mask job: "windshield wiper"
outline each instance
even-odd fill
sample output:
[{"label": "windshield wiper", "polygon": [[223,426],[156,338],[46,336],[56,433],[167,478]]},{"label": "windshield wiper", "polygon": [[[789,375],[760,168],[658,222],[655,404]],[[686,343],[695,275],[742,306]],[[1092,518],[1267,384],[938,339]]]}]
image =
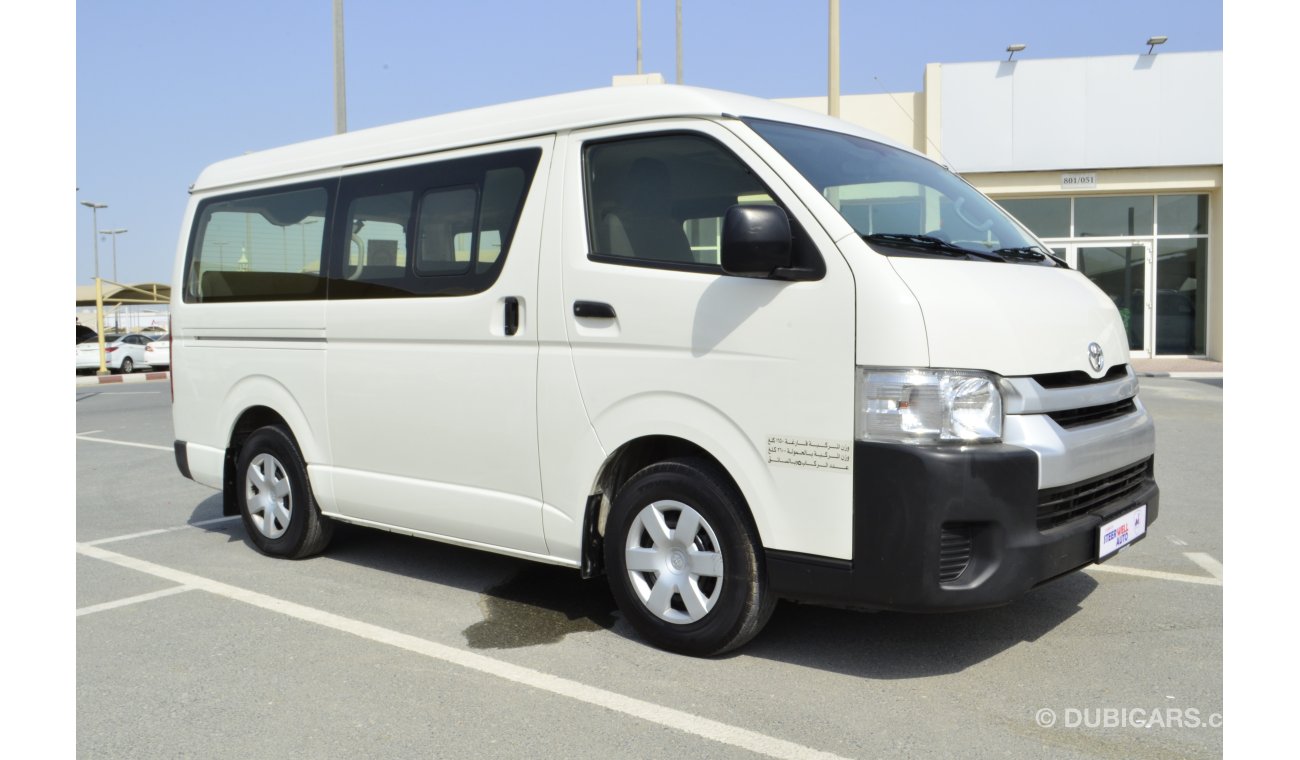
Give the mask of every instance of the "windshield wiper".
[{"label": "windshield wiper", "polygon": [[1026,246],[1024,247],[1013,247],[996,249],[992,253],[1019,260],[1036,261],[1052,260],[1058,267],[1069,268],[1065,261],[1049,251],[1045,251],[1037,246]]},{"label": "windshield wiper", "polygon": [[879,243],[899,248],[936,253],[952,257],[965,258],[973,257],[996,262],[1006,262],[1007,258],[992,253],[970,249],[955,245],[936,237],[928,235],[887,233],[876,233],[863,236],[866,241]]}]

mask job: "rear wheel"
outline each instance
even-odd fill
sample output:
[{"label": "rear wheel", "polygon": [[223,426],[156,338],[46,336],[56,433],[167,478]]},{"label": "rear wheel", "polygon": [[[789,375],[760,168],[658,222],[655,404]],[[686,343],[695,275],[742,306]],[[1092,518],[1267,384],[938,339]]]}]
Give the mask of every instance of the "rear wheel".
[{"label": "rear wheel", "polygon": [[240,450],[236,473],[237,496],[243,523],[250,539],[259,550],[268,555],[292,558],[304,558],[324,550],[332,534],[333,522],[321,515],[311,490],[304,463],[294,440],[282,427],[268,426],[259,429],[250,435]]},{"label": "rear wheel", "polygon": [[671,460],[639,470],[619,491],[609,514],[604,542],[605,559],[611,590],[628,620],[640,634],[657,646],[680,653],[703,656],[719,654],[743,645],[756,635],[769,618],[775,605],[758,551],[759,541],[742,499],[733,486],[706,462],[695,460]]}]

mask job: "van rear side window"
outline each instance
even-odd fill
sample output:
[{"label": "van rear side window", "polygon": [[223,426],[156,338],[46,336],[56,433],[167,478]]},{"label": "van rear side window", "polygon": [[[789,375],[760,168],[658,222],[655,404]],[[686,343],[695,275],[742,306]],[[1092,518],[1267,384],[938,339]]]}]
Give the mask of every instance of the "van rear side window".
[{"label": "van rear side window", "polygon": [[322,186],[302,189],[272,192],[210,202],[202,208],[192,241],[184,292],[185,302],[284,300],[318,299],[325,297],[325,281],[321,275],[321,259],[330,194]]},{"label": "van rear side window", "polygon": [[345,229],[337,233],[346,246],[330,267],[329,298],[334,299],[469,295],[488,289],[498,276],[521,213],[528,188],[540,158],[540,149],[524,149],[349,176],[342,180],[340,210],[346,210]]}]

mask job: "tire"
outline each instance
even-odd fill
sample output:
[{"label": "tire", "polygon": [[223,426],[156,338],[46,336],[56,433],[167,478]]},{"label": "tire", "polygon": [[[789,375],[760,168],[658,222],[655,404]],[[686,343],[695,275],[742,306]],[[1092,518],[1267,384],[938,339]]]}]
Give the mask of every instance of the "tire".
[{"label": "tire", "polygon": [[295,441],[284,428],[268,425],[253,432],[245,441],[238,455],[235,481],[236,495],[243,523],[250,539],[260,552],[272,556],[298,559],[317,554],[325,548],[333,532],[333,522],[322,515],[312,493],[304,462]]},{"label": "tire", "polygon": [[[657,647],[684,654],[704,657],[720,654],[745,644],[759,632],[770,617],[776,601],[768,585],[759,549],[761,545],[740,493],[713,466],[701,460],[674,459],[646,467],[631,477],[616,494],[608,519],[603,547],[609,583],[620,610],[639,633]],[[681,535],[683,519],[695,530],[689,535]]]},{"label": "tire", "polygon": [[129,357],[124,357],[119,367],[119,374],[130,374],[133,372],[134,368],[133,360]]}]

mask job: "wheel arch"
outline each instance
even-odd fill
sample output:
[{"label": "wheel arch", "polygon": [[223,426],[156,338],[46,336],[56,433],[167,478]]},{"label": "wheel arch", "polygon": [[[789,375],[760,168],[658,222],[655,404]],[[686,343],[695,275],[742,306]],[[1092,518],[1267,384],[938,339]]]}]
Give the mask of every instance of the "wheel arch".
[{"label": "wheel arch", "polygon": [[265,376],[251,376],[232,387],[225,400],[223,418],[228,420],[222,440],[226,443],[223,470],[223,515],[233,515],[239,513],[234,488],[235,466],[243,443],[252,432],[261,427],[272,425],[283,427],[299,449],[306,464],[324,461],[325,447],[297,400],[279,381]]},{"label": "wheel arch", "polygon": [[611,452],[599,468],[590,490],[584,515],[581,569],[582,577],[593,577],[604,573],[603,539],[610,508],[620,489],[634,475],[645,467],[671,459],[697,459],[710,466],[741,495],[746,518],[757,528],[761,539],[762,534],[750,499],[730,469],[716,456],[698,443],[678,436],[662,434],[649,434],[624,442]]}]

